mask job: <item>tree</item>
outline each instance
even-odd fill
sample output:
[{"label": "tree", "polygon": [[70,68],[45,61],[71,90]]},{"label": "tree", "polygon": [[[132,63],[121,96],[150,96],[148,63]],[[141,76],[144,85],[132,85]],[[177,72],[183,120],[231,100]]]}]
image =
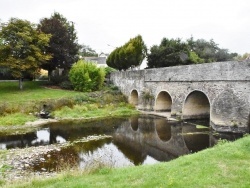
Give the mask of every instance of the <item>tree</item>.
[{"label": "tree", "polygon": [[83,61],[84,60],[79,60],[78,62],[73,65],[69,72],[69,78],[75,90],[79,91],[83,91],[85,92],[90,91],[94,91],[99,90],[102,86],[104,82],[105,76],[105,69],[101,67],[97,67],[95,63]]},{"label": "tree", "polygon": [[0,36],[1,40],[0,47],[0,66],[8,68],[12,75],[14,77],[19,79],[19,86],[22,90],[22,79],[24,74],[27,73],[34,75],[39,71],[42,64],[51,59],[51,55],[45,52],[45,48],[48,46],[49,40],[51,36],[42,32],[37,30],[35,24],[33,24],[28,21],[15,18],[11,18],[8,23],[2,23],[1,25]]},{"label": "tree", "polygon": [[191,51],[195,52],[198,56],[200,58],[206,63],[222,61],[226,61],[233,60],[233,58],[237,56],[237,53],[229,53],[229,50],[227,49],[223,49],[219,48],[218,44],[215,43],[213,39],[212,39],[209,41],[207,41],[203,39],[198,39],[195,41],[192,36],[190,39],[187,39],[187,42],[189,46]]},{"label": "tree", "polygon": [[97,57],[98,56],[97,52],[87,45],[84,45],[84,44],[80,46],[80,48],[79,55],[83,57]]},{"label": "tree", "polygon": [[151,47],[150,52],[150,53],[147,58],[148,62],[147,64],[149,68],[160,67],[166,67],[180,65],[185,65],[193,63],[192,60],[193,60],[190,56],[190,51],[188,45],[184,42],[181,41],[181,39],[171,39],[163,38],[159,46],[155,45]]},{"label": "tree", "polygon": [[125,70],[129,68],[140,66],[143,60],[146,56],[147,52],[147,48],[141,36],[139,35],[136,37],[131,39],[126,43],[122,46],[117,48],[113,51],[112,51],[107,60],[107,65],[113,68],[120,70]]},{"label": "tree", "polygon": [[192,37],[185,42],[182,42],[181,39],[169,39],[163,38],[159,46],[155,45],[151,47],[150,52],[147,57],[148,61],[148,68],[174,66],[183,65],[214,62],[221,61],[225,61],[234,60],[232,59],[238,55],[235,53],[229,53],[227,49],[220,49],[216,43],[211,39],[209,42],[203,39],[194,40]]},{"label": "tree", "polygon": [[75,63],[78,59],[78,54],[80,47],[80,46],[77,42],[77,37],[75,29],[74,24],[73,22],[70,22],[60,14],[55,12],[51,17],[52,18],[43,18],[38,26],[38,29],[43,32],[52,35],[49,45],[46,49],[46,52],[52,54],[53,58],[42,67],[46,70],[48,70],[49,76],[51,75],[51,72],[57,68],[63,68],[66,72],[69,70],[73,63]]},{"label": "tree", "polygon": [[250,53],[245,53],[242,55],[238,55],[235,57],[233,58],[238,61],[249,60],[250,58]]}]

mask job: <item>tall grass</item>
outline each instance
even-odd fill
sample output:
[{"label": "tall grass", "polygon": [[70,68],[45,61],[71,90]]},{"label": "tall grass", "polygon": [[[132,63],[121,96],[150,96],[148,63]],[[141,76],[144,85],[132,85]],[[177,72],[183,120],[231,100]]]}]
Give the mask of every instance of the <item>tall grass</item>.
[{"label": "tall grass", "polygon": [[88,104],[86,105],[76,105],[71,108],[70,108],[67,106],[66,106],[59,110],[55,110],[57,111],[53,112],[53,116],[60,118],[91,118],[93,117],[98,118],[102,117],[119,116],[125,116],[132,115],[140,113],[139,112],[129,105],[122,104],[121,106],[117,105],[108,104],[103,106],[101,106],[97,104]]},{"label": "tall grass", "polygon": [[12,113],[14,114],[10,114],[5,116],[0,116],[0,125],[10,126],[13,125],[22,125],[29,121],[33,121],[37,119],[35,116],[26,114],[18,113]]}]

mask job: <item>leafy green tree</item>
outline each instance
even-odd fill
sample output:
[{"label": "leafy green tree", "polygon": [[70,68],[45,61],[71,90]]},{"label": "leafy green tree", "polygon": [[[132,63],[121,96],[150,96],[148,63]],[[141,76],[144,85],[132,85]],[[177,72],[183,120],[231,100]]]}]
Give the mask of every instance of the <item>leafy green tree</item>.
[{"label": "leafy green tree", "polygon": [[112,51],[107,60],[107,65],[113,68],[120,70],[125,70],[129,68],[140,66],[144,58],[146,57],[147,53],[147,48],[141,36],[139,35],[134,38],[131,39],[126,43],[122,46],[117,48],[113,51]]},{"label": "leafy green tree", "polygon": [[51,72],[57,68],[63,68],[66,72],[69,70],[73,63],[74,63],[78,60],[78,56],[80,47],[77,40],[77,35],[75,30],[74,23],[72,22],[67,21],[67,19],[60,14],[55,12],[50,18],[43,18],[38,26],[38,30],[39,30],[45,33],[53,35],[52,36],[49,45],[46,49],[46,52],[52,54],[53,56],[54,57],[43,66],[43,69],[48,70],[49,77],[51,74]]},{"label": "leafy green tree", "polygon": [[182,42],[181,39],[169,39],[163,38],[159,46],[155,45],[151,47],[150,52],[147,57],[148,61],[148,68],[173,66],[182,65],[214,62],[221,61],[228,61],[233,59],[238,54],[234,53],[229,53],[227,49],[220,49],[216,43],[212,39],[209,41],[202,39],[194,40],[192,37],[185,42]]},{"label": "leafy green tree", "polygon": [[36,25],[31,23],[28,21],[15,18],[11,18],[8,23],[1,23],[0,37],[1,41],[0,46],[0,66],[5,67],[11,72],[12,76],[19,79],[19,86],[22,90],[22,79],[24,74],[28,73],[33,75],[39,72],[41,66],[47,61],[51,59],[51,55],[44,50],[48,46],[49,40],[51,36],[42,32],[37,30]]},{"label": "leafy green tree", "polygon": [[150,52],[147,57],[148,63],[147,62],[148,68],[166,67],[181,65],[191,64],[193,59],[190,59],[190,51],[188,45],[184,42],[181,41],[181,39],[171,39],[163,38],[159,46],[155,45],[151,47]]},{"label": "leafy green tree", "polygon": [[189,57],[190,61],[194,63],[192,64],[195,64],[204,63],[204,59],[200,58],[194,51],[191,51]]},{"label": "leafy green tree", "polygon": [[79,60],[78,62],[73,65],[69,72],[69,78],[75,90],[80,91],[85,91],[83,92],[91,91],[95,91],[100,89],[103,85],[105,77],[105,69],[101,67],[97,67],[95,63],[83,61],[84,60]]},{"label": "leafy green tree", "polygon": [[229,53],[229,50],[227,49],[223,49],[219,48],[218,44],[215,43],[213,39],[212,39],[209,41],[203,40],[205,39],[200,39],[194,40],[192,36],[190,39],[187,39],[187,42],[189,46],[191,51],[195,52],[198,56],[200,58],[206,63],[214,62],[225,61],[233,60],[237,55],[237,53]]}]

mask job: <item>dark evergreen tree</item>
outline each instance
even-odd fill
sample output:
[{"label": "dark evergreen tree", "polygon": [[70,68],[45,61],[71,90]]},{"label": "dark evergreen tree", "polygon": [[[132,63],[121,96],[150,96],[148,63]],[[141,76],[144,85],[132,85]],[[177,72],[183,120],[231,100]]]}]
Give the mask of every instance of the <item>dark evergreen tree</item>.
[{"label": "dark evergreen tree", "polygon": [[50,18],[43,18],[38,26],[38,29],[45,33],[53,35],[52,36],[49,45],[49,46],[46,50],[46,52],[52,54],[53,58],[44,65],[43,68],[49,72],[50,76],[51,72],[57,68],[63,68],[66,72],[69,70],[73,63],[75,63],[78,59],[78,57],[80,46],[77,41],[77,37],[73,22],[70,22],[60,14],[55,12]]}]

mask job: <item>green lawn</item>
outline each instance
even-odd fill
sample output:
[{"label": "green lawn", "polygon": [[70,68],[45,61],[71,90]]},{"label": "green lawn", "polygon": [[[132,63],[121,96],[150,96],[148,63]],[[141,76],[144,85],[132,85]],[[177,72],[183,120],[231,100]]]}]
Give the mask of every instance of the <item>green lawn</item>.
[{"label": "green lawn", "polygon": [[33,121],[37,119],[34,114],[39,112],[44,104],[50,105],[51,113],[54,117],[63,118],[97,118],[111,116],[120,116],[125,115],[138,114],[134,107],[131,106],[126,103],[126,98],[118,91],[107,88],[101,91],[84,93],[85,92],[68,91],[70,90],[52,89],[46,87],[45,82],[28,81],[23,83],[23,90],[19,90],[18,86],[18,82],[0,82],[0,126],[24,125],[28,121]]},{"label": "green lawn", "polygon": [[72,91],[64,90],[60,90],[45,88],[44,86],[44,82],[27,81],[23,83],[23,90],[20,90],[18,86],[18,82],[0,82],[0,103],[6,102],[15,103],[24,103],[28,101],[34,101],[48,99],[55,99],[59,98],[70,97],[73,95],[81,94],[81,92]]},{"label": "green lawn", "polygon": [[67,187],[76,187],[74,188],[88,187],[92,188],[97,187],[107,188],[114,187],[165,187],[184,188],[182,187],[201,188],[205,188],[209,187],[218,188],[245,188],[250,187],[250,167],[249,163],[250,159],[250,136],[245,137],[232,143],[226,143],[218,145],[213,148],[207,149],[197,153],[181,157],[172,161],[164,163],[160,163],[153,165],[147,165],[136,167],[116,168],[118,169],[103,168],[87,174],[79,171],[73,172],[67,172],[54,178],[44,179],[35,179],[20,183],[19,181],[8,187],[30,188]]}]

